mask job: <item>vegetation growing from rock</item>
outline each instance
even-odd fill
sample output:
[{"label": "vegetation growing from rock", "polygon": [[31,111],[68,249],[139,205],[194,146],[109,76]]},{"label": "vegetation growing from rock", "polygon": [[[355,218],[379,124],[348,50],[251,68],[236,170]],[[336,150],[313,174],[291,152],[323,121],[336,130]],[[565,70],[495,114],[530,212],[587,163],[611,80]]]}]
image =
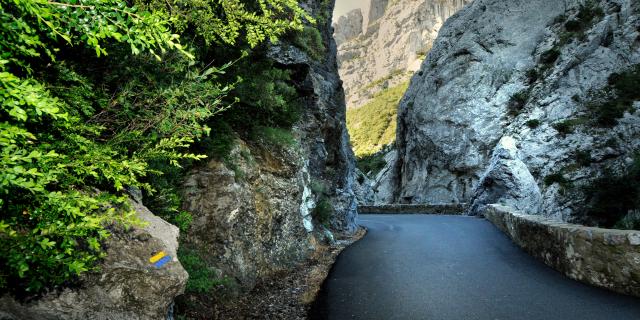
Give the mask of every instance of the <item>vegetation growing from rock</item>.
[{"label": "vegetation growing from rock", "polygon": [[322,37],[319,31],[315,27],[309,26],[305,26],[302,32],[296,34],[294,38],[293,42],[299,47],[313,59],[317,61],[321,60],[324,55],[326,51]]},{"label": "vegetation growing from rock", "polygon": [[383,169],[386,164],[384,157],[385,155],[382,149],[380,152],[378,152],[360,157],[357,158],[357,165],[359,170],[364,173],[370,175],[368,176],[374,177]]},{"label": "vegetation growing from rock", "polygon": [[530,95],[529,91],[526,89],[523,90],[518,92],[513,95],[510,100],[508,105],[509,113],[510,114],[514,116],[518,115],[522,110],[526,104],[529,99]]},{"label": "vegetation growing from rock", "polygon": [[526,124],[529,128],[534,129],[539,127],[541,123],[541,121],[537,119],[527,120]]},{"label": "vegetation growing from rock", "polygon": [[640,219],[636,219],[629,218],[633,211],[640,209],[640,155],[637,154],[632,164],[617,173],[611,169],[607,170],[599,177],[583,188],[588,205],[586,215],[598,225],[604,227],[612,227],[634,229],[640,228]]},{"label": "vegetation growing from rock", "polygon": [[[0,289],[32,294],[48,287],[67,285],[83,272],[93,270],[97,261],[103,256],[102,243],[109,235],[107,227],[115,223],[131,226],[138,223],[128,205],[127,189],[142,189],[148,195],[158,193],[152,204],[167,218],[186,229],[191,216],[179,210],[179,199],[171,189],[180,167],[204,158],[205,153],[191,146],[198,140],[205,141],[212,129],[206,121],[249,94],[231,91],[238,85],[270,88],[273,78],[286,82],[286,71],[255,67],[251,72],[267,72],[267,76],[242,82],[231,63],[265,40],[274,41],[287,32],[303,29],[304,20],[314,21],[294,0],[266,0],[263,7],[251,1],[204,2],[200,1],[123,1],[117,0],[54,2],[39,0],[16,0],[0,4],[0,101],[2,117],[0,140],[2,147],[0,242]],[[266,109],[272,114],[290,114],[281,108],[288,100],[263,103],[277,109]],[[228,139],[211,144],[225,150]],[[289,122],[272,117],[266,123]],[[272,91],[285,92],[282,87]]]},{"label": "vegetation growing from rock", "polygon": [[633,110],[633,105],[634,101],[640,100],[640,92],[638,89],[640,86],[640,65],[636,65],[621,73],[615,73],[610,76],[608,80],[608,85],[602,90],[594,95],[598,97],[605,97],[605,99],[599,98],[594,99],[591,103],[587,104],[587,107],[594,117],[596,121],[596,125],[602,127],[612,127],[618,124],[618,119],[622,118],[625,112],[629,112]]},{"label": "vegetation growing from rock", "polygon": [[360,108],[350,109],[347,110],[347,125],[351,138],[353,149],[357,157],[361,158],[365,156],[370,155],[380,150],[386,145],[393,143],[395,139],[396,123],[396,117],[398,104],[408,86],[408,83],[404,83],[397,86],[386,89],[376,94],[370,102]]}]

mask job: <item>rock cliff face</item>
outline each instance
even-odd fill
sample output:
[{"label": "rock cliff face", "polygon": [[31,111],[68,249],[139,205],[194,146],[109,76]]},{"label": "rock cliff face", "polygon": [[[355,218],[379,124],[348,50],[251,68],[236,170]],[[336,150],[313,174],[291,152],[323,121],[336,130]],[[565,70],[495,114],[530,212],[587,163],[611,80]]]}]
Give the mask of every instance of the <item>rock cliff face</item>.
[{"label": "rock cliff face", "polygon": [[334,25],[334,40],[338,46],[346,41],[350,40],[362,34],[363,29],[363,17],[361,9],[356,9],[347,13],[346,15],[339,17],[338,21]]},{"label": "rock cliff face", "polygon": [[[321,59],[315,60],[297,47],[287,44],[272,46],[266,55],[276,64],[293,72],[292,78],[300,96],[304,102],[302,119],[294,128],[294,140],[291,144],[277,145],[262,140],[247,142],[239,139],[230,156],[232,165],[225,161],[214,160],[190,173],[184,184],[185,209],[194,215],[192,226],[185,236],[185,243],[189,249],[207,253],[205,259],[208,265],[218,268],[221,274],[232,278],[244,289],[251,289],[259,279],[290,268],[307,257],[318,241],[332,241],[334,232],[350,233],[356,230],[357,205],[353,188],[355,177],[354,157],[349,145],[349,139],[345,124],[344,96],[338,74],[336,60],[336,47],[330,32],[330,22],[319,19],[317,27],[322,37],[326,51]],[[305,9],[313,11],[315,17],[330,13],[321,10],[332,10],[333,2],[319,1],[304,1]]]},{"label": "rock cliff face", "polygon": [[[148,224],[143,228],[137,228],[130,231],[112,230],[112,235],[106,243],[106,258],[100,264],[100,273],[90,273],[82,275],[81,285],[75,288],[67,288],[60,292],[47,294],[32,302],[21,303],[7,296],[0,297],[0,319],[21,320],[49,320],[116,319],[149,320],[163,319],[169,315],[174,298],[184,292],[188,276],[177,258],[178,240],[178,228],[155,216],[139,202],[133,201],[133,205],[140,219]],[[159,268],[150,263],[149,258],[161,251],[171,257],[171,261]]]},{"label": "rock cliff face", "polygon": [[[371,0],[365,8],[369,12],[359,13],[359,8],[340,18],[335,26],[335,36],[338,41],[338,61],[341,78],[343,82],[348,108],[360,107],[370,100],[375,94],[383,89],[408,81],[412,73],[417,70],[436,37],[441,26],[447,18],[471,0]],[[362,20],[363,26],[360,33],[355,34],[356,26]]]},{"label": "rock cliff face", "polygon": [[412,78],[410,86],[399,107],[397,139],[397,160],[384,184],[392,193],[393,201],[407,203],[468,202],[479,186],[479,180],[490,164],[491,151],[505,134],[514,138],[520,153],[520,158],[541,189],[542,197],[540,213],[562,220],[579,220],[589,202],[583,191],[587,185],[593,187],[594,177],[621,172],[633,162],[634,153],[640,148],[640,116],[637,92],[640,57],[640,2],[630,0],[576,1],[517,0],[511,1],[476,0],[445,23],[428,57],[417,74]]}]

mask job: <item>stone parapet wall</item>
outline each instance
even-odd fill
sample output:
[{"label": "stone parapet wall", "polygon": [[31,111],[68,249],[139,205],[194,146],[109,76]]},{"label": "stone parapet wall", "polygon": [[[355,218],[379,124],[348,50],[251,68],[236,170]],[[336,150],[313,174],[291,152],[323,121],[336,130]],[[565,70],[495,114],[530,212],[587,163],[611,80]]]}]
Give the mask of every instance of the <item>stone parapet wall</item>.
[{"label": "stone parapet wall", "polygon": [[452,215],[462,215],[466,209],[466,204],[462,203],[460,204],[393,204],[374,206],[359,206],[357,211],[361,214],[429,214]]},{"label": "stone parapet wall", "polygon": [[612,290],[621,293],[640,297],[640,231],[633,231],[596,228],[554,221],[542,216],[522,214],[508,207],[492,204],[487,206],[483,214],[490,221],[509,236],[514,242],[530,254],[539,259],[549,266],[563,273],[570,278],[592,285]]}]

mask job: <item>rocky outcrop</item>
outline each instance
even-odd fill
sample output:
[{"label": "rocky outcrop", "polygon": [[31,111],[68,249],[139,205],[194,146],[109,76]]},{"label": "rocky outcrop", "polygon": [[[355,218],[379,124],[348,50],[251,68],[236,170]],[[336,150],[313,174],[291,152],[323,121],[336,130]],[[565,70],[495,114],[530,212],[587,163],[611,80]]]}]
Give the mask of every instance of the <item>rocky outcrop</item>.
[{"label": "rocky outcrop", "polygon": [[346,41],[348,41],[362,34],[363,30],[363,17],[361,9],[355,9],[342,16],[338,20],[334,25],[334,37],[335,41],[338,46]]},{"label": "rocky outcrop", "polygon": [[630,162],[635,151],[640,149],[640,115],[637,102],[606,125],[597,121],[610,120],[612,111],[598,106],[616,105],[610,86],[617,80],[613,74],[628,71],[640,62],[639,42],[640,37],[639,2],[630,0],[574,1],[519,0],[515,1],[476,0],[445,23],[428,57],[412,80],[409,88],[399,107],[397,143],[398,148],[397,179],[389,182],[395,191],[394,201],[405,203],[467,202],[473,197],[483,174],[491,164],[491,151],[505,134],[513,137],[520,152],[520,158],[534,178],[542,193],[541,214],[564,220],[574,219],[582,213],[587,203],[579,190],[608,169],[617,173]]},{"label": "rocky outcrop", "polygon": [[339,19],[335,27],[335,36],[338,40],[338,60],[341,79],[343,80],[348,108],[363,106],[378,92],[385,88],[394,86],[407,81],[413,72],[417,70],[425,57],[445,20],[471,0],[402,0],[398,1],[378,0],[371,0],[367,6],[361,34],[346,40],[343,34],[347,33],[351,35],[361,16],[351,14]]},{"label": "rocky outcrop", "polygon": [[397,151],[392,147],[384,156],[385,166],[376,176],[373,181],[372,187],[374,194],[374,204],[379,205],[390,204],[395,202],[397,190],[396,190],[398,178],[397,171]]},{"label": "rocky outcrop", "polygon": [[[319,31],[326,49],[321,59],[311,57],[303,50],[287,43],[272,45],[265,55],[280,67],[291,70],[293,85],[297,89],[303,112],[301,119],[294,127],[291,143],[274,143],[262,138],[244,141],[239,137],[227,160],[212,159],[205,165],[191,171],[184,183],[185,209],[193,214],[194,220],[184,239],[186,247],[201,253],[207,265],[218,269],[220,276],[231,278],[245,290],[251,289],[261,279],[290,269],[308,257],[318,243],[333,241],[334,233],[353,233],[356,229],[357,202],[354,191],[355,175],[354,157],[349,145],[349,139],[345,124],[344,96],[338,74],[336,60],[336,47],[330,32],[330,22],[319,19],[316,27]],[[325,15],[321,10],[333,10],[325,5],[327,1],[304,1],[304,8],[313,12],[315,17]]]},{"label": "rocky outcrop", "polygon": [[511,207],[528,214],[538,214],[541,202],[541,194],[535,180],[525,165],[518,157],[518,150],[516,147],[516,142],[513,138],[506,136],[501,139],[495,149],[487,171],[482,175],[471,199],[471,204],[468,213],[470,215],[479,215],[484,211],[487,204],[499,203]]},{"label": "rocky outcrop", "polygon": [[523,214],[511,208],[497,205],[489,205],[483,213],[485,217],[499,228],[517,244],[530,254],[546,264],[573,279],[593,285],[622,293],[640,297],[640,232],[594,228],[558,222],[539,216]]},{"label": "rocky outcrop", "polygon": [[370,205],[374,204],[375,200],[375,194],[373,188],[373,182],[369,179],[367,175],[356,168],[356,182],[354,185],[354,192],[356,196],[357,201],[359,205]]},{"label": "rocky outcrop", "polygon": [[290,148],[262,145],[248,145],[239,139],[229,157],[234,164],[230,168],[224,161],[212,160],[206,165],[193,170],[184,182],[185,209],[193,214],[194,218],[190,229],[183,240],[189,249],[202,250],[206,247],[205,262],[219,269],[222,274],[233,277],[242,287],[251,288],[259,278],[269,275],[276,271],[285,270],[293,264],[305,258],[310,248],[310,233],[313,229],[311,212],[301,212],[300,205],[303,200],[304,186],[303,160],[301,154]]},{"label": "rocky outcrop", "polygon": [[[99,266],[100,272],[83,274],[78,287],[67,288],[59,292],[49,293],[38,299],[30,302],[19,302],[5,295],[0,300],[0,319],[31,320],[62,320],[105,319],[150,320],[164,319],[169,315],[174,298],[184,292],[188,276],[177,258],[176,252],[178,247],[178,228],[155,216],[140,203],[133,201],[132,203],[140,219],[146,223],[145,228],[135,228],[129,231],[113,230],[105,245],[107,255]],[[150,263],[149,258],[163,250],[172,260],[159,268]]]}]

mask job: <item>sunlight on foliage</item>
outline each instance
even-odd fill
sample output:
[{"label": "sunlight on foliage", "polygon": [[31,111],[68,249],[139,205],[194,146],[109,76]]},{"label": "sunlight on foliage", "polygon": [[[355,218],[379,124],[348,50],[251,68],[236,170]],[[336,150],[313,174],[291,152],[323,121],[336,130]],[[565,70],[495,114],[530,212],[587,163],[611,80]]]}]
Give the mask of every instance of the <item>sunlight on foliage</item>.
[{"label": "sunlight on foliage", "polygon": [[[130,188],[142,189],[148,196],[157,193],[166,198],[157,202],[160,207],[167,205],[165,217],[187,230],[191,220],[190,214],[179,210],[179,202],[171,185],[152,179],[192,161],[202,160],[205,156],[191,151],[192,144],[208,135],[212,129],[205,124],[209,118],[224,111],[238,100],[226,98],[240,80],[224,75],[234,60],[248,55],[241,52],[221,60],[229,63],[214,68],[204,46],[188,48],[181,44],[181,39],[203,38],[207,41],[228,45],[244,42],[253,47],[265,39],[276,41],[278,36],[290,30],[302,30],[303,19],[312,20],[293,0],[267,0],[256,3],[240,1],[165,1],[137,6],[122,0],[49,1],[45,0],[1,0],[0,8],[0,210],[0,288],[20,295],[36,293],[46,288],[68,285],[82,273],[95,270],[97,261],[104,256],[102,245],[114,223],[126,227],[140,224],[131,208],[126,191]],[[169,193],[156,190],[157,186],[168,187]],[[199,61],[199,54],[208,61]]]},{"label": "sunlight on foliage", "polygon": [[408,82],[396,86],[385,89],[375,95],[371,101],[362,107],[347,109],[347,125],[351,138],[351,142],[355,153],[357,157],[361,157],[370,155],[380,150],[386,145],[393,143],[395,141],[397,110],[398,105],[401,99],[408,87]]}]

